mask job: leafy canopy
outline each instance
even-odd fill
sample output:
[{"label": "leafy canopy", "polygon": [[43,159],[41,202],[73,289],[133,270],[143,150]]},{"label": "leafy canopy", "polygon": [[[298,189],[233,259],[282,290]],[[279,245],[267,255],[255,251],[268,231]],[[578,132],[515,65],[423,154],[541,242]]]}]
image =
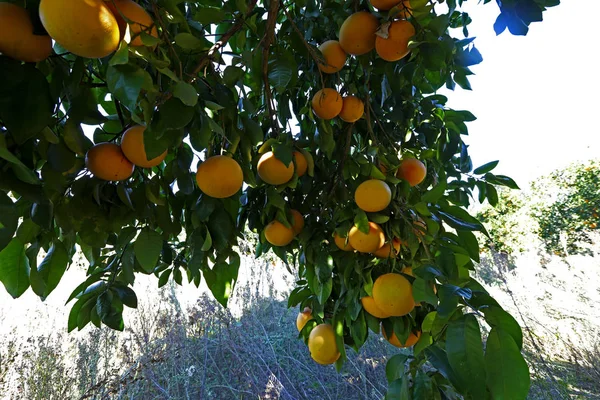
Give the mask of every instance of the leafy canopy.
[{"label": "leafy canopy", "polygon": [[[359,349],[369,334],[379,334],[382,321],[363,310],[360,299],[372,293],[374,279],[411,265],[413,275],[408,275],[418,307],[405,316],[384,318],[383,327],[404,342],[412,331],[422,332],[413,352],[395,355],[388,363],[389,399],[455,397],[510,399],[525,398],[529,383],[529,371],[521,355],[522,335],[518,324],[469,276],[480,253],[474,231],[486,232],[481,222],[466,212],[476,188],[479,202],[498,203],[496,186],[517,187],[510,177],[492,174],[495,162],[474,169],[462,136],[469,134],[466,123],[475,119],[471,112],[447,108],[447,97],[435,93],[442,87],[469,89],[470,67],[483,60],[467,30],[472,18],[460,9],[463,0],[411,1],[407,17],[415,29],[408,56],[396,62],[384,61],[373,52],[349,58],[339,74],[320,74],[317,64],[324,60],[317,45],[336,37],[347,16],[362,9],[372,12],[381,24],[394,18],[402,7],[379,13],[366,1],[299,0],[293,3],[251,0],[141,1],[158,34],[144,28],[138,34],[143,46],[122,40],[116,51],[101,59],[87,59],[68,52],[58,41],[50,58],[33,65],[0,55],[0,280],[15,299],[30,288],[44,300],[57,287],[76,251],[81,250],[88,262],[87,279],[72,291],[68,330],[81,329],[90,323],[123,330],[122,308],[138,306],[132,286],[138,273],[157,275],[159,285],[186,280],[198,286],[203,278],[217,300],[225,306],[234,289],[240,263],[239,243],[247,229],[260,235],[255,251],[257,257],[272,251],[287,263],[297,266],[298,284],[289,297],[289,306],[311,307],[313,318],[300,333],[305,340],[317,322],[333,325],[342,366],[347,348]],[[95,143],[118,142],[126,129],[135,124],[145,125],[144,146],[149,160],[169,149],[165,161],[154,168],[136,168],[131,178],[116,183],[99,180],[85,168],[85,154]],[[226,153],[240,164],[246,185],[232,197],[217,200],[202,193],[195,183],[193,169],[209,156]],[[333,233],[344,237],[352,226],[368,232],[369,221],[380,224],[387,239],[398,238],[403,242],[397,258],[380,259],[368,254],[340,251],[333,243]],[[365,116],[354,123],[316,118],[311,106],[312,95],[324,87],[336,88],[342,95],[355,95],[365,103]],[[531,22],[541,21],[544,8],[558,4],[557,0],[514,0],[502,2],[494,29],[525,35]],[[257,160],[268,150],[287,166],[297,150],[307,157],[308,173],[279,186],[266,185],[257,175]],[[366,213],[355,206],[353,194],[359,184],[370,178],[385,180],[391,188],[391,203],[383,211]],[[289,228],[294,208],[304,216],[305,228],[289,245],[272,247],[263,234],[266,225],[276,219]],[[395,175],[402,158],[419,158],[428,168],[424,181],[414,187]],[[28,9],[36,34],[45,34],[36,0],[11,1]],[[492,328],[484,352],[480,326],[483,320]],[[95,129],[92,135],[85,135],[82,125]]]}]

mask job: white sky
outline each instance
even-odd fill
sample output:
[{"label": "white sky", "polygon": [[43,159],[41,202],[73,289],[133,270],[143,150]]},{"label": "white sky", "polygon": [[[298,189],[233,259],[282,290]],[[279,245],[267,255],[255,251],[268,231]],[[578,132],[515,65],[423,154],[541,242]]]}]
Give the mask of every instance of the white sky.
[{"label": "white sky", "polygon": [[465,8],[470,14],[474,22],[470,25],[469,34],[476,37],[475,44],[482,54],[484,62],[472,68],[476,76],[469,77],[473,91],[465,91],[459,88],[454,91],[443,91],[449,98],[449,106],[456,109],[466,109],[474,113],[478,120],[468,124],[470,135],[465,140],[470,146],[469,150],[475,167],[493,160],[501,160],[495,172],[512,176],[523,189],[530,180],[575,161],[600,157],[600,124],[594,120],[600,113],[594,104],[593,98],[600,94],[600,48],[596,40],[600,0],[563,0],[562,4],[544,11],[544,21],[531,24],[528,36],[513,36],[507,31],[496,37],[493,24],[499,11],[495,2],[484,5],[469,1]]}]

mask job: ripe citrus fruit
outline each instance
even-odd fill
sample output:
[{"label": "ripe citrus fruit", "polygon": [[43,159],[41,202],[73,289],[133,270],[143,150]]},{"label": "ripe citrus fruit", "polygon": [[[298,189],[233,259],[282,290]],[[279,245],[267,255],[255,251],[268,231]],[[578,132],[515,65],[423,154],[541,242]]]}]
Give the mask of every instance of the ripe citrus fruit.
[{"label": "ripe citrus fruit", "polygon": [[384,245],[385,239],[384,233],[380,226],[373,222],[369,222],[369,233],[366,234],[361,231],[355,226],[352,227],[349,232],[349,244],[358,251],[364,253],[373,253]]},{"label": "ripe citrus fruit", "polygon": [[304,218],[300,212],[296,210],[292,209],[291,212],[293,216],[293,220],[292,229],[294,233],[294,235],[298,235],[302,230],[304,226]]},{"label": "ripe citrus fruit", "polygon": [[404,267],[401,272],[404,274],[414,277],[414,275],[412,271],[412,267],[408,266],[406,267]]},{"label": "ripe citrus fruit", "polygon": [[[400,251],[401,243],[400,239],[394,238],[390,245],[390,242],[386,243],[379,249],[373,254],[379,258],[395,258]],[[393,246],[393,252],[392,249],[392,244]]]},{"label": "ripe citrus fruit", "polygon": [[2,29],[0,36],[0,53],[8,57],[25,62],[37,62],[45,60],[51,53],[52,49],[52,44],[50,36],[44,35],[34,35],[32,22],[27,11],[23,8],[14,4],[4,2],[0,4],[0,25]]},{"label": "ripe citrus fruit", "polygon": [[286,183],[292,178],[294,171],[294,165],[290,161],[290,164],[286,166],[281,160],[277,159],[272,151],[268,151],[262,155],[257,165],[257,171],[260,178],[265,182],[272,185],[280,185]]},{"label": "ripe citrus fruit", "polygon": [[384,181],[376,179],[370,179],[360,184],[355,192],[355,201],[359,208],[367,212],[377,212],[385,209],[391,203],[391,190],[387,183]]},{"label": "ripe citrus fruit", "polygon": [[117,20],[104,1],[100,0],[41,0],[39,12],[42,23],[51,37],[67,50],[78,56],[93,58],[105,57],[117,49],[120,38],[120,33]]},{"label": "ripe citrus fruit", "polygon": [[293,154],[294,159],[296,167],[295,171],[299,178],[300,177],[302,176],[306,173],[308,165],[305,157],[302,153],[298,151],[294,151]]},{"label": "ripe citrus fruit", "polygon": [[391,22],[388,31],[388,38],[386,39],[380,36],[376,36],[376,46],[375,46],[377,54],[383,59],[391,62],[400,60],[407,55],[410,51],[408,48],[409,39],[415,35],[415,30],[412,24],[405,20]]},{"label": "ripe citrus fruit", "polygon": [[127,27],[127,22],[125,18],[129,21],[130,40],[129,43],[130,46],[144,46],[143,42],[139,34],[142,32],[157,38],[158,36],[157,30],[154,22],[151,17],[142,6],[131,0],[108,0],[107,4],[118,22],[122,39],[125,34],[125,31]]},{"label": "ripe citrus fruit", "polygon": [[364,104],[362,100],[354,96],[347,96],[343,98],[343,104],[342,109],[339,116],[343,121],[351,123],[355,122],[363,116],[364,112]]},{"label": "ripe citrus fruit", "polygon": [[384,328],[382,329],[383,336],[388,342],[396,347],[401,348],[411,347],[417,343],[420,337],[421,333],[419,330],[416,335],[412,332],[409,335],[404,344],[402,344],[394,332],[390,338],[388,338]]},{"label": "ripe citrus fruit", "polygon": [[[370,1],[373,7],[376,8],[381,11],[387,11],[400,4],[402,2],[399,0],[372,0]],[[405,7],[408,3],[408,1],[405,1]]]},{"label": "ripe citrus fruit", "polygon": [[399,168],[397,172],[397,177],[406,180],[411,186],[415,186],[422,182],[426,176],[427,170],[425,165],[420,161],[416,159],[412,158],[408,158],[401,161]]},{"label": "ripe citrus fruit", "polygon": [[207,195],[214,198],[226,198],[231,196],[238,192],[242,187],[243,183],[243,173],[239,164],[232,158],[222,155],[217,155],[208,158],[198,166],[196,177],[196,181],[201,191]]},{"label": "ripe citrus fruit", "polygon": [[294,231],[290,228],[288,228],[277,220],[274,220],[266,226],[264,231],[266,240],[273,246],[285,246],[291,242],[295,236]]},{"label": "ripe citrus fruit", "polygon": [[373,316],[379,318],[387,318],[391,315],[389,315],[380,310],[375,303],[373,298],[371,296],[367,296],[362,298],[361,297],[361,301],[362,305],[366,312],[367,312]]},{"label": "ripe citrus fruit", "polygon": [[336,233],[334,233],[334,241],[337,247],[345,251],[354,251],[354,248],[349,244],[351,243],[346,243],[346,238],[344,238],[340,236]]},{"label": "ripe citrus fruit", "polygon": [[145,126],[137,125],[126,130],[121,139],[121,148],[126,157],[136,166],[144,168],[151,168],[158,165],[163,161],[167,154],[166,150],[160,155],[150,160],[147,159],[144,143],[144,136]]},{"label": "ripe citrus fruit", "polygon": [[314,112],[319,118],[327,120],[334,118],[341,112],[343,105],[343,101],[341,96],[335,89],[329,88],[325,88],[318,91],[314,96],[312,100],[312,107]]},{"label": "ripe citrus fruit", "polygon": [[119,146],[113,143],[104,142],[106,143],[100,143],[90,148],[86,154],[85,163],[89,171],[97,178],[108,181],[122,181],[127,179],[133,174],[134,166],[125,156]]},{"label": "ripe citrus fruit", "polygon": [[372,50],[375,46],[376,37],[375,33],[379,25],[377,18],[372,14],[365,11],[361,11],[351,15],[345,20],[340,29],[339,34],[339,42],[344,51],[349,54],[356,55],[362,55]]},{"label": "ripe citrus fruit", "polygon": [[384,312],[392,316],[403,316],[412,311],[415,305],[412,293],[412,284],[403,276],[396,273],[387,273],[377,278],[373,286],[373,297],[377,306]]},{"label": "ripe citrus fruit", "polygon": [[328,74],[332,74],[340,71],[343,67],[347,59],[347,55],[344,51],[337,40],[329,40],[320,45],[319,48],[323,56],[325,63],[319,63],[318,68],[323,72]]},{"label": "ripe citrus fruit", "polygon": [[340,354],[337,348],[334,331],[331,325],[327,324],[320,324],[311,331],[308,341],[308,347],[312,358],[319,364],[326,365],[334,363],[340,356]]},{"label": "ripe citrus fruit", "polygon": [[303,329],[307,322],[313,319],[312,314],[311,316],[312,310],[308,307],[306,307],[303,311],[299,312],[296,321],[296,326],[299,332]]}]

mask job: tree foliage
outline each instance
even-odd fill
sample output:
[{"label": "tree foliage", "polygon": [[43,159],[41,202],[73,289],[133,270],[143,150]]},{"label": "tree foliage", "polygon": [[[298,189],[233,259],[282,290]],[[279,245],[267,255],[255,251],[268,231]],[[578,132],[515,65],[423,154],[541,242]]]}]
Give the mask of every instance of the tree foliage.
[{"label": "tree foliage", "polygon": [[600,182],[600,166],[597,160],[574,163],[565,168],[556,170],[535,180],[525,192],[516,193],[506,190],[500,191],[498,205],[494,207],[486,206],[477,215],[490,230],[490,237],[485,239],[486,245],[496,251],[512,254],[526,251],[532,243],[531,239],[534,234],[548,253],[562,256],[588,253],[593,240],[592,232],[597,232],[600,222],[598,209],[600,208],[600,194],[597,189]]},{"label": "tree foliage", "polygon": [[[169,280],[205,283],[224,307],[233,291],[241,261],[236,247],[246,228],[260,236],[255,252],[257,258],[271,250],[286,263],[297,265],[298,284],[289,297],[289,306],[311,307],[313,319],[300,333],[306,339],[317,322],[332,324],[340,357],[336,365],[343,366],[346,348],[359,349],[369,334],[380,333],[380,322],[403,342],[412,331],[422,333],[412,353],[395,356],[388,365],[389,399],[420,398],[525,398],[529,382],[527,367],[520,354],[522,339],[519,325],[469,276],[480,256],[475,231],[487,233],[481,222],[466,211],[476,187],[480,202],[498,203],[497,186],[517,187],[512,179],[491,173],[496,162],[474,169],[462,136],[468,134],[467,123],[476,119],[470,112],[446,107],[447,97],[436,93],[441,87],[470,89],[470,67],[483,61],[467,30],[472,18],[460,9],[463,1],[411,1],[407,17],[415,29],[408,56],[397,62],[385,62],[373,52],[350,58],[338,74],[321,74],[317,66],[324,58],[316,46],[336,36],[346,17],[359,10],[369,10],[383,24],[405,11],[400,6],[378,13],[367,1],[302,0],[292,3],[274,1],[212,0],[197,1],[153,0],[140,3],[151,17],[157,34],[146,28],[136,34],[142,46],[123,40],[113,54],[95,60],[77,56],[55,42],[52,56],[36,64],[0,57],[0,279],[12,297],[18,297],[29,287],[44,300],[56,288],[77,250],[81,250],[89,263],[86,281],[72,291],[68,330],[81,329],[90,323],[123,330],[122,308],[138,305],[132,286],[137,274],[154,274],[162,286]],[[136,124],[145,125],[144,148],[149,160],[168,150],[166,160],[153,168],[136,168],[130,179],[110,183],[93,176],[85,167],[85,155],[94,144],[119,141],[126,129]],[[360,298],[372,294],[374,279],[386,273],[399,271],[411,265],[413,296],[421,305],[405,316],[376,319],[362,308]],[[223,154],[234,158],[242,168],[245,185],[236,195],[221,199],[209,197],[195,185],[193,169],[209,157]],[[369,221],[379,223],[387,239],[400,238],[403,244],[398,258],[379,259],[367,254],[340,251],[333,243],[334,231],[344,237],[352,226],[366,232]],[[355,95],[365,102],[365,116],[354,123],[316,118],[310,105],[315,92],[324,87],[336,88],[342,95]],[[523,35],[556,0],[517,0],[501,2],[495,31]],[[288,166],[296,150],[307,158],[308,172],[276,187],[266,184],[257,174],[257,162],[267,150]],[[391,203],[383,211],[366,213],[357,207],[352,196],[359,184],[370,178],[385,180],[391,188]],[[292,225],[292,208],[305,216],[305,228],[289,245],[271,246],[263,231],[273,219],[288,227]],[[424,181],[414,186],[395,175],[403,158],[419,158],[428,168]],[[28,8],[37,34],[44,34],[36,0],[13,1]],[[479,314],[492,329],[485,353],[481,342],[480,323],[472,314]],[[93,134],[86,135],[82,126],[93,127]]]}]

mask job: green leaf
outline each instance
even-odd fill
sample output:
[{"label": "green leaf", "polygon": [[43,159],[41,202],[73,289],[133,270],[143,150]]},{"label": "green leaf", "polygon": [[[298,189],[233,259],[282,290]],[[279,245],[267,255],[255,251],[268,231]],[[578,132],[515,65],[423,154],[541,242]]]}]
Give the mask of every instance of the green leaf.
[{"label": "green leaf", "polygon": [[109,66],[123,65],[129,63],[129,49],[127,43],[123,39],[119,45],[118,50],[114,53],[109,62]]},{"label": "green leaf", "polygon": [[11,163],[16,176],[23,182],[35,185],[39,184],[40,182],[38,175],[24,164],[7,149],[4,141],[4,137],[0,135],[0,158],[4,159]]},{"label": "green leaf", "polygon": [[10,242],[0,253],[0,280],[9,294],[14,298],[18,298],[26,291],[30,284],[29,280],[30,264],[25,252],[25,246],[23,242],[17,238],[13,238]]},{"label": "green leaf", "polygon": [[424,301],[435,306],[438,304],[438,299],[429,283],[423,279],[417,277],[413,282],[413,297],[416,303]]},{"label": "green leaf", "polygon": [[179,81],[176,85],[173,91],[173,95],[177,98],[181,100],[184,105],[188,106],[192,106],[192,107],[196,105],[198,101],[198,95],[195,88],[190,84],[183,81]]},{"label": "green leaf", "polygon": [[50,96],[50,87],[43,73],[32,64],[26,64],[2,62],[0,66],[0,119],[18,144],[22,144],[40,132],[50,123],[53,110],[53,102]]},{"label": "green leaf", "polygon": [[227,307],[227,303],[232,294],[237,278],[239,270],[239,257],[236,253],[237,261],[232,259],[229,263],[223,262],[219,262],[214,265],[212,269],[205,269],[204,274],[205,280],[209,288],[217,301],[225,307]]},{"label": "green leaf", "polygon": [[517,345],[510,334],[499,328],[492,328],[488,336],[486,344],[485,363],[487,374],[487,385],[494,400],[513,400],[526,399],[529,391],[530,381],[530,375],[528,366],[523,357]]},{"label": "green leaf", "polygon": [[467,388],[471,394],[473,398],[481,399],[485,398],[486,390],[485,384],[486,376],[483,348],[479,323],[473,314],[466,314],[459,319],[449,322],[446,334],[446,349],[449,363],[456,374],[457,378],[462,382],[462,386]]},{"label": "green leaf", "polygon": [[135,256],[140,265],[147,273],[151,273],[157,265],[162,247],[163,241],[160,234],[145,227],[139,234],[134,244],[134,248]]},{"label": "green leaf", "polygon": [[521,349],[523,344],[523,336],[521,328],[517,321],[507,312],[498,306],[491,305],[482,309],[487,323],[493,328],[499,328],[506,332],[512,336],[519,349]]},{"label": "green leaf", "polygon": [[273,146],[273,152],[276,158],[282,162],[285,166],[289,166],[292,162],[293,158],[293,154],[292,150],[289,146],[282,144],[276,144],[274,145]]},{"label": "green leaf", "polygon": [[387,393],[384,400],[410,400],[409,385],[409,381],[407,376],[397,379],[389,384]]},{"label": "green leaf", "polygon": [[[35,272],[43,283],[42,287],[35,290],[36,294],[45,300],[48,296],[57,286],[65,272],[69,262],[69,255],[63,243],[59,241],[54,241],[44,259],[40,264]],[[33,268],[31,271],[31,275],[35,274]],[[32,283],[32,290],[33,288],[33,281]]]},{"label": "green leaf", "polygon": [[459,238],[461,246],[469,253],[470,258],[478,262],[480,261],[479,253],[480,251],[479,244],[475,235],[471,231],[461,230],[457,230],[457,234]]},{"label": "green leaf", "polygon": [[486,195],[489,202],[493,207],[497,206],[499,200],[497,191],[494,186],[488,183],[486,183]]},{"label": "green leaf", "polygon": [[127,64],[128,65],[109,66],[106,73],[107,84],[110,92],[130,110],[135,110],[137,103],[139,94],[146,81],[149,77],[148,73],[138,67]]},{"label": "green leaf", "polygon": [[516,183],[513,179],[507,176],[501,175],[496,175],[489,173],[488,173],[484,175],[484,179],[489,183],[508,187],[512,189],[520,190],[519,186]]},{"label": "green leaf", "polygon": [[70,118],[65,124],[63,134],[63,139],[67,147],[73,152],[82,157],[85,156],[86,152],[94,145],[91,141],[84,133],[81,125],[74,120]]},{"label": "green leaf", "polygon": [[358,229],[360,231],[363,233],[368,234],[370,230],[369,220],[366,214],[363,210],[359,209],[356,213],[356,214],[354,218],[354,224]]},{"label": "green leaf", "polygon": [[[4,192],[0,191],[0,251],[6,247],[11,241],[16,231],[20,215],[16,205],[14,205],[12,201]],[[28,243],[30,240],[20,240],[24,243]],[[21,224],[22,226],[26,221],[32,221],[28,219]]]},{"label": "green leaf", "polygon": [[389,383],[390,383],[404,376],[405,374],[405,364],[408,359],[408,355],[400,353],[401,354],[396,354],[389,359],[386,364],[386,376]]},{"label": "green leaf", "polygon": [[434,385],[433,381],[425,371],[419,369],[416,373],[414,384],[413,395],[414,400],[430,400],[435,398],[434,393]]},{"label": "green leaf", "polygon": [[498,165],[499,161],[493,161],[485,164],[477,168],[472,172],[477,175],[482,175],[489,172],[495,168]]},{"label": "green leaf", "polygon": [[62,143],[57,144],[49,144],[47,155],[50,166],[56,171],[61,172],[65,172],[69,170],[74,166],[76,157],[74,153],[66,146]]},{"label": "green leaf", "polygon": [[198,12],[194,14],[194,20],[198,21],[203,25],[207,25],[219,23],[224,20],[226,15],[226,11],[222,8],[210,7],[206,7],[202,6]]},{"label": "green leaf", "polygon": [[489,236],[484,226],[477,219],[470,215],[467,211],[460,207],[456,206],[447,206],[443,208],[443,211],[438,211],[442,217],[442,219],[452,227],[456,229],[462,229],[474,231],[480,231],[484,233]]},{"label": "green leaf", "polygon": [[[16,232],[16,236],[24,243],[31,243],[38,236],[42,229],[29,218],[27,218],[20,224]],[[0,204],[0,221],[2,221],[8,214],[2,211],[2,207]],[[5,247],[1,243],[2,233],[2,229],[0,229],[0,250]],[[4,227],[6,227],[6,223],[4,223]],[[0,194],[0,198],[3,196]]]},{"label": "green leaf", "polygon": [[435,203],[443,196],[445,192],[447,187],[447,183],[445,177],[440,176],[440,182],[430,190],[421,196],[421,201],[425,203]]},{"label": "green leaf", "polygon": [[210,48],[210,42],[204,39],[200,39],[196,37],[190,33],[183,32],[176,35],[175,38],[175,43],[180,47],[185,50],[204,50]]},{"label": "green leaf", "polygon": [[424,350],[428,360],[434,367],[460,391],[462,390],[462,386],[455,373],[449,363],[447,355],[439,346],[433,345]]}]

